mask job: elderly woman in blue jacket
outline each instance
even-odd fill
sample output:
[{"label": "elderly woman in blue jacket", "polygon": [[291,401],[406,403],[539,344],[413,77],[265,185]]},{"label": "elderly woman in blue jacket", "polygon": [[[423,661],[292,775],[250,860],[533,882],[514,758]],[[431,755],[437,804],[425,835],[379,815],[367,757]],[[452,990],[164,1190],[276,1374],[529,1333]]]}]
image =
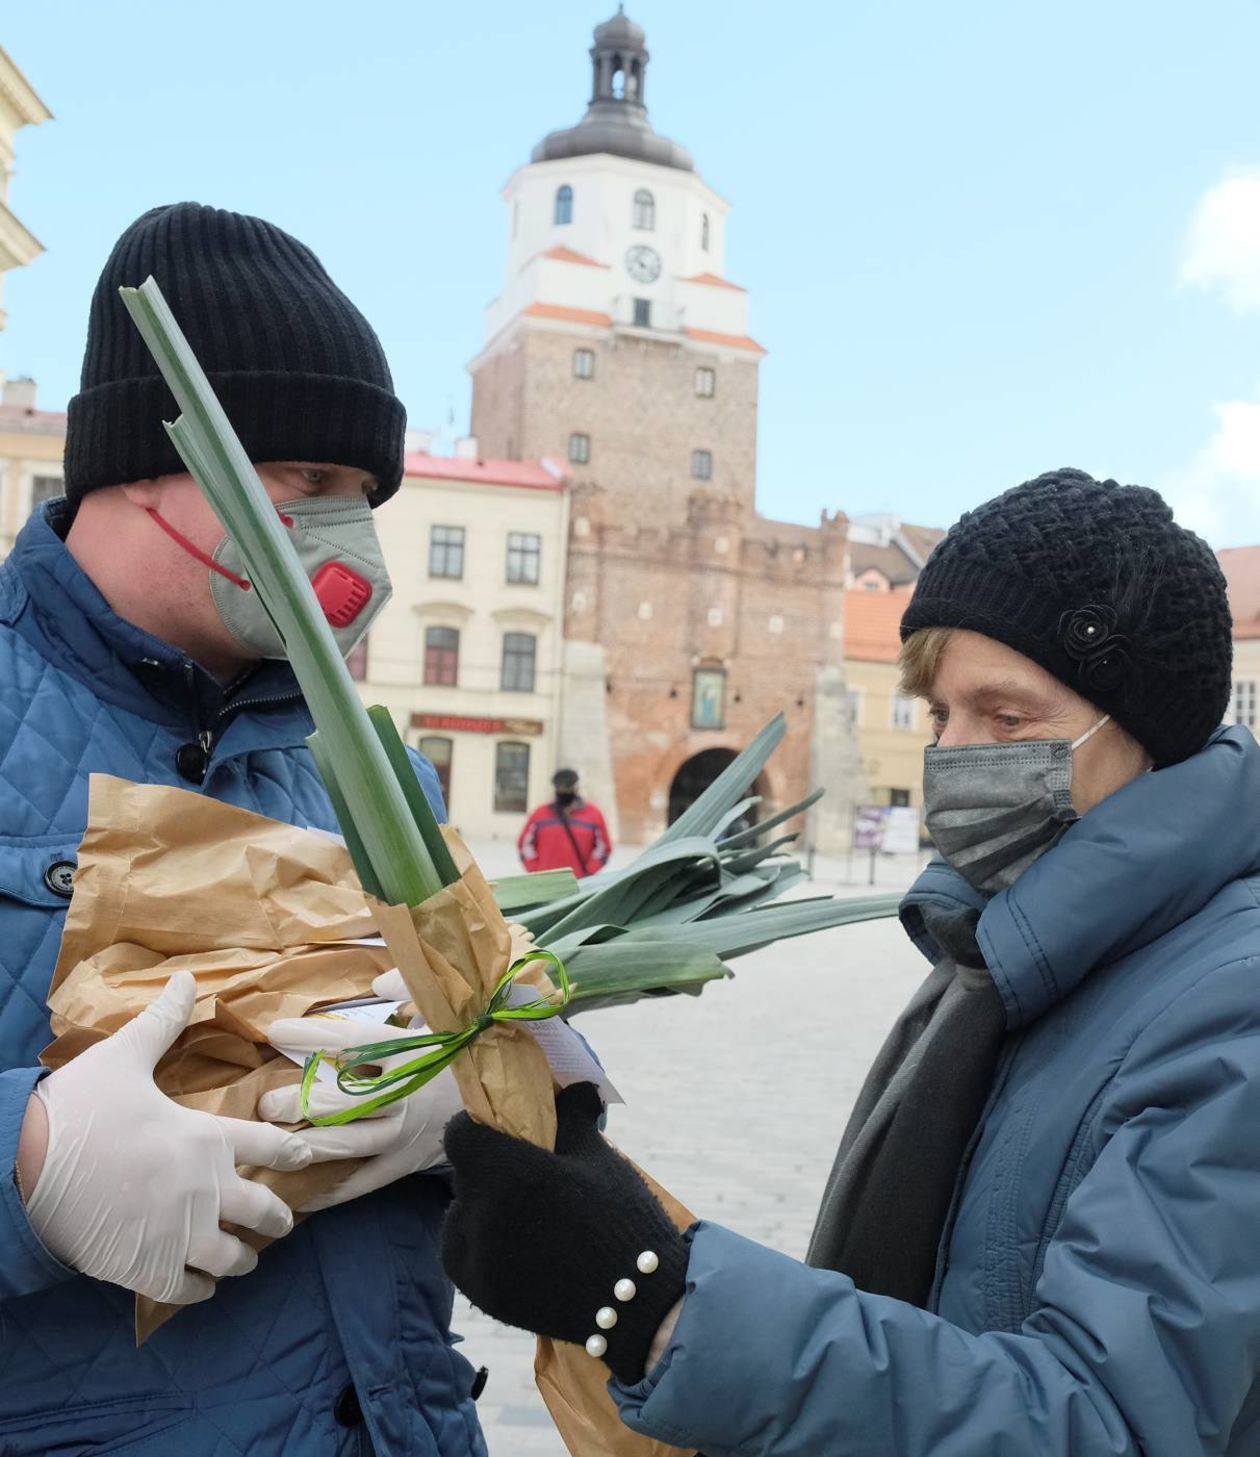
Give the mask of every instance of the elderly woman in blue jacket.
[{"label": "elderly woman in blue jacket", "polygon": [[1230,692],[1231,630],[1223,578],[1207,545],[1179,527],[1155,492],[1064,470],[1026,483],[961,518],[924,568],[902,626],[905,682],[928,700],[938,742],[925,753],[926,818],[940,855],[904,900],[902,923],[934,967],[891,1033],[863,1088],[828,1182],[807,1265],[702,1220],[680,1235],[642,1183],[596,1131],[599,1104],[584,1087],[561,1095],[557,1152],[534,1151],[459,1116],[446,1133],[457,1186],[443,1241],[447,1270],[472,1299],[500,1318],[579,1343],[608,1364],[624,1422],[636,1430],[708,1457],[929,1457],[1185,1457],[1260,1453],[1260,749],[1244,729],[1219,729]]}]

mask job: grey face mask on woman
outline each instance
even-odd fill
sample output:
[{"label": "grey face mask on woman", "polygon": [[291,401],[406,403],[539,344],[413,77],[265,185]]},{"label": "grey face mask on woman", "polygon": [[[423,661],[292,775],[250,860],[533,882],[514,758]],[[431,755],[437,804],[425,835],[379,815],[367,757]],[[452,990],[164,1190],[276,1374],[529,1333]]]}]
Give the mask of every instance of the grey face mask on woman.
[{"label": "grey face mask on woman", "polygon": [[1073,754],[1109,720],[1106,714],[1076,740],[1034,740],[925,749],[924,786],[925,819],[930,836],[943,858],[978,890],[991,895],[1006,889],[1037,859],[1055,845],[1078,816],[1070,798]]},{"label": "grey face mask on woman", "polygon": [[[370,506],[364,497],[329,496],[288,501],[275,507],[290,534],[301,565],[311,581],[344,657],[357,645],[390,598],[392,589]],[[210,569],[213,601],[223,622],[241,647],[255,657],[285,659],[285,642],[248,579],[239,549],[229,536],[222,537],[212,557],[199,549],[151,507],[148,514],[176,543]]]}]

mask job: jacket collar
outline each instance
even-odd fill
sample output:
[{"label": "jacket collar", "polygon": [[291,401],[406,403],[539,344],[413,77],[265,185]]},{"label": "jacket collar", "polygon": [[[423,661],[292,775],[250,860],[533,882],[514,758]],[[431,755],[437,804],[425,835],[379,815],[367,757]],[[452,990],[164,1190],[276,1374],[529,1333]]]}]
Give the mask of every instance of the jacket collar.
[{"label": "jacket collar", "polygon": [[1140,777],[1073,823],[1061,841],[1025,872],[1012,887],[988,900],[941,860],[934,860],[902,901],[901,919],[912,940],[932,960],[940,954],[925,926],[924,909],[981,909],[977,938],[1004,1004],[1010,1029],[1027,1025],[1072,991],[1093,969],[1141,949],[1200,911],[1227,883],[1260,872],[1260,819],[1239,807],[1260,804],[1260,747],[1245,728],[1220,728],[1200,753],[1180,763]]},{"label": "jacket collar", "polygon": [[[31,516],[0,571],[0,621],[12,626],[55,667],[88,686],[98,698],[148,720],[182,730],[206,728],[243,688],[241,683],[226,688],[180,650],[118,616],[64,544],[72,512],[65,500],[54,500]],[[288,663],[263,661],[248,677],[248,698],[280,703],[297,700],[301,694]]]}]

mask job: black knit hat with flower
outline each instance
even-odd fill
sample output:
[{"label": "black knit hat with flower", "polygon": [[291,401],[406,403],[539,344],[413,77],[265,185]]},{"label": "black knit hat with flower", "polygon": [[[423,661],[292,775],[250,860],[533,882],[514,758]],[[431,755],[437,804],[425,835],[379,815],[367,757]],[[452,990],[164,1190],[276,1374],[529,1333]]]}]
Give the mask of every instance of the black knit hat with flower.
[{"label": "black knit hat with flower", "polygon": [[1211,549],[1198,536],[1176,524],[1171,509],[1155,491],[1064,469],[1039,476],[965,514],[938,545],[922,571],[901,625],[902,641],[926,626],[975,630],[1024,654],[1119,722],[1149,751],[1158,767],[1196,754],[1221,722],[1230,697],[1232,650],[1231,620],[1223,574]]}]

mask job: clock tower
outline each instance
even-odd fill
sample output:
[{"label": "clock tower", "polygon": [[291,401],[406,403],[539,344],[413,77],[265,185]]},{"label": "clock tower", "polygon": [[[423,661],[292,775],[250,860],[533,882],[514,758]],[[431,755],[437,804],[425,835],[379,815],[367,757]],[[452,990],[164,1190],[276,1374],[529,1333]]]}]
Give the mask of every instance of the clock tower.
[{"label": "clock tower", "polygon": [[471,430],[484,454],[526,459],[552,455],[568,462],[576,482],[595,481],[609,496],[610,509],[627,493],[670,519],[685,519],[689,494],[698,485],[753,507],[755,479],[757,364],[764,350],[748,335],[746,291],[725,277],[725,235],[729,204],[697,174],[689,151],[652,130],[644,103],[649,59],[643,30],[620,12],[593,32],[591,100],[579,124],[547,135],[504,187],[509,235],[504,289],[488,308],[486,346],[471,366],[474,382]]},{"label": "clock tower", "polygon": [[788,713],[787,739],[756,787],[763,815],[804,797],[816,776],[833,788],[808,830],[819,849],[836,845],[856,789],[842,669],[842,613],[848,531],[844,516],[825,514],[817,528],[774,521],[756,511],[756,440],[759,363],[765,351],[749,334],[747,292],[725,274],[728,203],[699,174],[688,150],[652,129],[645,104],[649,55],[643,30],[620,11],[594,31],[590,104],[577,125],[547,134],[502,189],[508,219],[504,289],[488,308],[485,346],[473,362],[472,432],[481,455],[565,462],[572,484],[558,756],[580,772],[587,793],[619,817],[623,839],[642,842],[660,832],[780,708]]}]

